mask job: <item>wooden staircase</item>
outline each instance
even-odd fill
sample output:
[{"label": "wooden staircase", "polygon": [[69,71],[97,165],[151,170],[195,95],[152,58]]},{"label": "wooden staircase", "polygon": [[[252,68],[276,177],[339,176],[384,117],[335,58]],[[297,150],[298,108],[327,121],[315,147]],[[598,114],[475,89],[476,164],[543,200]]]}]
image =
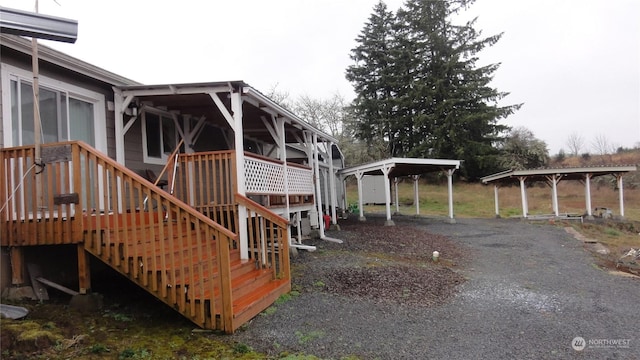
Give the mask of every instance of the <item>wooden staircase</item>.
[{"label": "wooden staircase", "polygon": [[[102,231],[92,230],[85,233],[85,250],[147,290],[147,291],[178,311],[201,327],[201,319],[205,319],[205,328],[220,328],[220,324],[208,324],[207,318],[219,319],[221,315],[220,310],[211,315],[208,309],[221,309],[223,305],[220,286],[220,274],[215,262],[217,254],[215,239],[207,239],[204,232],[191,229],[186,231],[176,222],[161,221],[150,226],[141,225],[143,231],[133,231],[134,234],[150,234],[134,239],[127,237],[128,229],[123,227],[114,230]],[[241,259],[239,249],[230,249],[229,256],[233,317],[231,332],[271,305],[278,297],[290,291],[291,287],[289,279],[275,279],[273,270],[263,268],[254,259]],[[186,257],[190,258],[193,265],[187,265]],[[159,218],[163,215],[158,213],[154,217]],[[126,237],[128,241],[117,241]]]},{"label": "wooden staircase", "polygon": [[182,314],[198,326],[230,333],[273,303],[278,297],[291,289],[288,250],[288,224],[286,220],[247,198],[235,193],[234,160],[231,151],[188,155],[200,159],[197,166],[186,165],[181,168],[192,168],[199,177],[195,181],[188,172],[178,178],[179,189],[186,194],[193,192],[208,208],[199,210],[159,188],[141,176],[81,141],[42,145],[42,164],[36,163],[34,146],[0,148],[0,189],[16,189],[15,195],[0,191],[0,220],[0,245],[11,248],[12,284],[24,284],[22,248],[26,246],[53,245],[77,245],[80,294],[91,290],[87,252],[99,259]]}]

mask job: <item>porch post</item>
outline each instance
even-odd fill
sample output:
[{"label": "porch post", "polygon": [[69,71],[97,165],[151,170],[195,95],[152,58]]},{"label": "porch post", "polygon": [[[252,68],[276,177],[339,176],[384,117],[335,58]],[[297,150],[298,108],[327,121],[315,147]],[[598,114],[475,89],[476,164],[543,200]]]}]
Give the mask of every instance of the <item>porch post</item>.
[{"label": "porch post", "polygon": [[[276,118],[277,132],[278,139],[276,139],[279,150],[279,155],[280,159],[283,163],[283,185],[285,196],[285,212],[284,215],[288,222],[290,219],[290,205],[289,192],[287,156],[286,145],[286,139],[285,126],[284,118]],[[289,245],[292,245],[291,225],[289,223],[288,228],[288,237]],[[297,221],[296,225],[298,229],[298,236],[300,233],[300,223],[299,216],[296,216]]]},{"label": "porch post", "polygon": [[585,198],[587,215],[587,219],[593,219],[592,210],[591,198],[590,187],[590,180],[592,176],[592,174],[588,173],[586,174],[585,175]]},{"label": "porch post", "polygon": [[329,155],[328,153],[329,160],[329,185],[331,197],[331,208],[332,224],[335,225],[337,224],[337,215],[336,211],[337,205],[337,199],[336,183],[335,178],[336,176],[334,167],[332,154],[333,144],[332,142],[329,142]]},{"label": "porch post", "polygon": [[386,216],[386,220],[383,226],[395,226],[395,224],[391,218],[391,214],[390,205],[391,199],[390,192],[391,188],[390,184],[389,175],[391,168],[387,165],[383,165],[382,169],[381,169],[384,175],[385,197]]},{"label": "porch post", "polygon": [[[245,168],[243,133],[243,121],[241,89],[231,92],[231,109],[234,122],[234,143],[236,164],[236,173],[237,193],[246,197]],[[240,255],[241,259],[249,259],[247,220],[247,210],[244,205],[238,204],[238,230],[240,249]]]},{"label": "porch post", "polygon": [[359,217],[359,221],[364,222],[362,221],[366,221],[363,210],[363,205],[362,192],[363,194],[362,185],[362,181],[364,174],[363,172],[357,171],[355,175],[357,179],[358,197]]},{"label": "porch post", "polygon": [[[331,203],[330,197],[329,184],[329,179],[328,181],[329,174],[329,170],[325,167],[322,171],[323,176],[324,180],[323,185],[325,205],[326,209],[325,208],[326,213],[329,217],[331,213],[329,208]],[[324,221],[324,217],[322,220]]]},{"label": "porch post", "polygon": [[622,174],[613,174],[616,178],[619,192],[619,201],[620,213],[620,217],[624,219],[624,198],[623,183]]},{"label": "porch post", "polygon": [[115,133],[116,155],[116,161],[121,164],[125,164],[124,127],[124,113],[123,104],[124,100],[122,94],[118,89],[114,89],[114,109]]},{"label": "porch post", "polygon": [[315,132],[312,136],[313,142],[314,169],[315,178],[316,198],[316,205],[318,213],[319,234],[321,239],[325,237],[323,215],[321,190],[319,174],[319,164],[317,135]]},{"label": "porch post", "polygon": [[453,190],[452,177],[455,170],[456,169],[448,169],[447,171],[448,187],[448,198],[449,218],[449,222],[451,223],[455,223],[453,207]]}]

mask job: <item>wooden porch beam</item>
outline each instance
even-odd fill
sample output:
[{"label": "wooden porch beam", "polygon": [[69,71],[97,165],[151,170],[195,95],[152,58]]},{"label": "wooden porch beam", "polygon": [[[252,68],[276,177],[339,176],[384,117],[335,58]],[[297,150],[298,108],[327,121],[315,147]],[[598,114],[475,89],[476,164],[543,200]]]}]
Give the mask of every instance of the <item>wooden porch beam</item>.
[{"label": "wooden porch beam", "polygon": [[234,117],[232,115],[223,103],[216,92],[208,92],[209,95],[212,99],[233,131],[234,130],[235,131],[236,130]]},{"label": "wooden porch beam", "polygon": [[203,94],[221,92],[229,92],[229,87],[225,86],[221,86],[201,87],[197,86],[181,87],[170,85],[165,86],[167,87],[150,89],[126,89],[122,90],[122,94],[125,96],[141,97],[146,96],[169,95]]}]

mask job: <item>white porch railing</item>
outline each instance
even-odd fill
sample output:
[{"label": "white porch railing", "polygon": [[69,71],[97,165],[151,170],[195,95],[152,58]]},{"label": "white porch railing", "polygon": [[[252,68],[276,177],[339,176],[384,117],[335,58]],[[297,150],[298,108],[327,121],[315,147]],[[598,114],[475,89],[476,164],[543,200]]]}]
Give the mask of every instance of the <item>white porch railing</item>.
[{"label": "white porch railing", "polygon": [[[245,184],[247,194],[270,195],[285,195],[284,176],[284,163],[281,161],[258,156],[254,154],[245,153]],[[312,195],[314,190],[313,183],[313,173],[311,168],[297,164],[288,163],[287,166],[288,191],[289,195]]]}]

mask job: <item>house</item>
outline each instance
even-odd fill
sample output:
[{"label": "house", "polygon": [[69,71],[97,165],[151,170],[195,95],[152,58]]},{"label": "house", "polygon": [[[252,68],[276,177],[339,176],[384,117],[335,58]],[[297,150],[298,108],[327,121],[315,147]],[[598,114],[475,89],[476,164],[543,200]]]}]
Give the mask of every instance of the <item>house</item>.
[{"label": "house", "polygon": [[[148,85],[141,84],[39,44],[39,108],[42,130],[34,120],[34,78],[31,65],[31,40],[4,34],[0,36],[1,49],[0,158],[0,246],[10,260],[11,288],[29,284],[26,268],[30,251],[37,248],[74,247],[77,260],[77,286],[79,294],[91,293],[91,262],[102,261],[201,327],[231,332],[273,303],[282,294],[290,291],[289,247],[309,248],[301,243],[303,221],[323,232],[319,219],[326,210],[336,222],[336,208],[344,207],[344,188],[334,173],[345,165],[335,138],[313,127],[243,81]],[[54,264],[61,260],[53,257],[47,261]]]}]

